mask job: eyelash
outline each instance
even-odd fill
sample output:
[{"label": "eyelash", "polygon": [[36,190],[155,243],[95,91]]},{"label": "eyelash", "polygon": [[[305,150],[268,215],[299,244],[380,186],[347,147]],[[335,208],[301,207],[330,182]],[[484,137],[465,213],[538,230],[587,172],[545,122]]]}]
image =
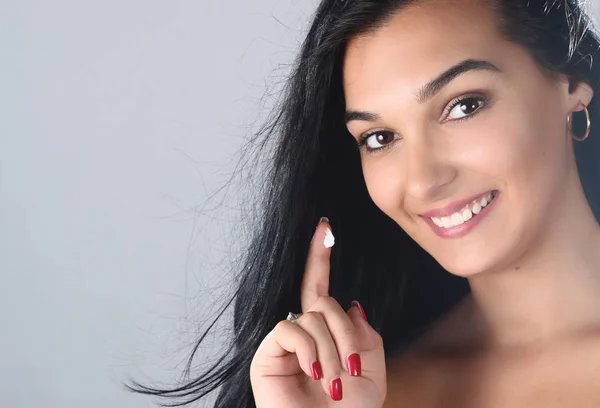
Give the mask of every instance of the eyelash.
[{"label": "eyelash", "polygon": [[[487,105],[489,101],[489,98],[480,94],[469,94],[456,98],[447,104],[447,107],[444,111],[444,117],[448,116],[451,111],[457,106],[466,101],[471,100],[476,100],[481,103],[481,106],[473,113],[462,118],[450,120],[452,122],[460,122],[471,119],[483,110]],[[357,143],[360,150],[364,147],[367,152],[372,154],[376,152],[378,153],[383,151],[390,147],[392,143],[390,143],[380,148],[373,149],[368,147],[366,144],[368,139],[376,134],[385,132],[394,133],[384,130],[375,130],[360,137]],[[447,121],[442,122],[446,123]]]}]

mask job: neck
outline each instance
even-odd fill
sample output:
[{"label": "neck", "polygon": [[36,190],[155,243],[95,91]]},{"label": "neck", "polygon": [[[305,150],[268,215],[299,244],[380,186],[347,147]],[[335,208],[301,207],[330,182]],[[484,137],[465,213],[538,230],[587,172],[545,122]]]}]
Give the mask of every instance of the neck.
[{"label": "neck", "polygon": [[600,228],[585,198],[578,177],[577,182],[572,184],[574,191],[563,194],[564,200],[557,206],[556,215],[532,248],[515,262],[501,270],[484,272],[469,278],[472,294],[473,323],[480,328],[487,344],[502,346],[513,346],[545,343],[568,337],[587,333],[600,328]]}]

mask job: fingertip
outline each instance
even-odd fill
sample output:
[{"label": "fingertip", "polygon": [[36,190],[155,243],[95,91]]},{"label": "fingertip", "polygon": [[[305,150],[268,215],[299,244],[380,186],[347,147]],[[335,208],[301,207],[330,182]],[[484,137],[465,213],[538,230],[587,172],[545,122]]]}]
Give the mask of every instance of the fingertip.
[{"label": "fingertip", "polygon": [[364,309],[360,302],[356,301],[358,300],[353,300],[352,302],[352,306],[356,307],[359,311],[361,315],[361,316],[365,322],[369,322],[368,321],[365,310]]},{"label": "fingertip", "polygon": [[319,362],[319,361],[314,360],[310,365],[312,378],[315,380],[319,380],[324,377],[323,376],[322,368]]},{"label": "fingertip", "polygon": [[332,227],[328,218],[326,217],[322,217],[316,227],[313,236],[311,240],[311,250],[316,254],[320,256],[329,254],[331,247],[333,247],[335,243],[335,238]]},{"label": "fingertip", "polygon": [[[335,243],[335,238],[333,234],[332,227],[330,221],[328,217],[321,217],[318,223],[316,228],[315,235],[320,235],[319,239],[324,247],[327,249],[331,248]],[[324,233],[319,233],[319,227],[323,226]],[[313,239],[314,241],[314,236]]]},{"label": "fingertip", "polygon": [[353,353],[347,357],[346,365],[347,367],[347,371],[349,375],[354,377],[363,375],[362,374],[362,367],[361,358],[359,353]]},{"label": "fingertip", "polygon": [[371,340],[371,336],[370,332],[372,328],[368,322],[364,319],[363,313],[358,305],[353,302],[347,313],[352,322],[357,330],[358,335],[362,342],[363,341],[369,342]]},{"label": "fingertip", "polygon": [[311,240],[311,244],[314,243],[315,239],[316,239],[320,240],[322,244],[327,233],[327,231],[331,231],[331,225],[328,217],[321,217],[317,223],[315,227],[315,232],[314,230],[313,236]]},{"label": "fingertip", "polygon": [[330,383],[330,394],[331,398],[335,401],[339,401],[342,400],[343,393],[342,389],[342,385],[341,378],[337,378],[333,379]]},{"label": "fingertip", "polygon": [[365,321],[363,317],[359,308],[353,303],[349,309],[348,309],[347,313],[350,318],[355,325],[359,325],[360,323]]}]

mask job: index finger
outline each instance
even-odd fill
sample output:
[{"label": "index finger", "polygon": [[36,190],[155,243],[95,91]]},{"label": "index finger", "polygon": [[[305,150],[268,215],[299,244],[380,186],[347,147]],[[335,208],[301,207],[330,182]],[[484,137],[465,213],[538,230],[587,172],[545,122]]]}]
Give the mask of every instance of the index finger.
[{"label": "index finger", "polygon": [[326,217],[322,217],[318,224],[309,248],[304,274],[301,286],[301,299],[302,311],[306,312],[320,296],[329,296],[330,260],[331,247],[334,243],[334,239],[329,221]]}]

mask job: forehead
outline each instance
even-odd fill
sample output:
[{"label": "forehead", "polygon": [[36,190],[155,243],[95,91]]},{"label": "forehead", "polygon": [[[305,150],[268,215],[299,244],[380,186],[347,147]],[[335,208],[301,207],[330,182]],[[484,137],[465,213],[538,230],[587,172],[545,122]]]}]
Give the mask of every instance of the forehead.
[{"label": "forehead", "polygon": [[401,88],[415,90],[449,67],[467,58],[497,61],[507,54],[507,42],[501,36],[497,28],[496,17],[488,1],[474,0],[430,0],[418,2],[403,9],[375,31],[355,38],[348,43],[344,63],[344,85],[347,101],[351,102],[359,95],[363,98],[371,92],[389,88],[391,79]]}]

